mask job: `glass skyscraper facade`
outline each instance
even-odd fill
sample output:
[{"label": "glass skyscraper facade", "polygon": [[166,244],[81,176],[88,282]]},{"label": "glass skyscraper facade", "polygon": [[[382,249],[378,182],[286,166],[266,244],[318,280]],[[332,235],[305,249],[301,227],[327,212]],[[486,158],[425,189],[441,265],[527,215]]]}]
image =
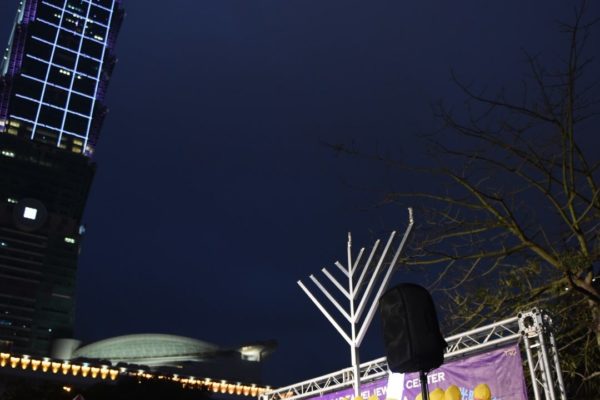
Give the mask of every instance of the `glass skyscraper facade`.
[{"label": "glass skyscraper facade", "polygon": [[33,355],[47,355],[53,338],[72,336],[77,263],[84,231],[81,221],[95,169],[92,156],[106,110],[104,97],[115,61],[113,52],[116,38],[123,16],[120,0],[20,0],[15,0],[17,11],[15,22],[0,68],[0,350]]},{"label": "glass skyscraper facade", "polygon": [[113,50],[123,15],[119,0],[23,0],[20,4],[12,34],[2,62],[0,73],[4,78],[0,96],[0,131],[48,144],[76,153],[92,155],[106,110],[103,102],[107,86],[115,61]]}]

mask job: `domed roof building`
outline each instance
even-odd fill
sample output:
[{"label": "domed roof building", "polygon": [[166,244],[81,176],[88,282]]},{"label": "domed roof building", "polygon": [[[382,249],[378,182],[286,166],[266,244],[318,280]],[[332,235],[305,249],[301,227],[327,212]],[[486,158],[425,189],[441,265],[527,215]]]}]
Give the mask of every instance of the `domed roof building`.
[{"label": "domed roof building", "polygon": [[163,334],[131,334],[102,340],[78,348],[72,353],[72,358],[78,358],[110,360],[112,364],[125,363],[152,366],[161,366],[175,364],[183,362],[200,362],[215,357],[219,352],[219,347],[213,344],[190,338],[179,336]]},{"label": "domed roof building", "polygon": [[81,346],[79,341],[71,339],[60,339],[55,341],[52,354],[52,358],[63,360],[77,360],[123,366],[145,368],[153,370],[172,370],[182,375],[191,375],[230,380],[259,382],[262,360],[276,348],[276,341],[261,342],[242,346],[238,348],[223,348],[211,343],[187,337],[165,334],[130,334],[109,338]]}]

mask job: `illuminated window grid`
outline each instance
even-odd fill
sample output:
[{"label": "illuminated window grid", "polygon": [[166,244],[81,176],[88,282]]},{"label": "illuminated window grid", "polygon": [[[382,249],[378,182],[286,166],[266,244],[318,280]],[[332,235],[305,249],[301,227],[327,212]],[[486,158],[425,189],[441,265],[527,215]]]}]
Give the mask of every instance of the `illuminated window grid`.
[{"label": "illuminated window grid", "polygon": [[[89,115],[82,114],[68,109],[68,102],[70,99],[70,94],[68,97],[67,102],[65,107],[59,107],[42,101],[18,94],[14,96],[38,103],[38,116],[42,104],[65,112],[63,115],[65,119],[67,112],[83,117],[89,120],[92,118],[93,106],[95,99],[94,97],[72,89],[72,84],[71,85],[71,89],[46,81],[24,74],[20,76],[42,83],[44,87],[42,94],[42,99],[45,92],[45,87],[50,86],[54,87],[83,96],[92,100],[92,104]],[[88,135],[81,135],[64,129],[64,124],[61,128],[52,126],[14,115],[13,118],[34,124],[34,126],[40,126],[59,132],[59,140],[56,146],[60,145],[61,132],[84,139]],[[26,56],[49,65],[48,69],[52,66],[58,67],[70,72],[75,77],[70,81],[73,83],[76,78],[76,74],[86,77],[93,80],[97,81],[97,78],[76,71],[60,64],[52,63],[37,57],[32,56],[28,54]],[[36,133],[32,132],[32,139]],[[96,82],[96,87],[98,83]]]},{"label": "illuminated window grid", "polygon": [[[43,80],[29,75],[27,74],[21,74],[21,77],[23,77],[43,84],[44,82]],[[47,82],[47,85],[67,91],[69,89],[68,88],[51,82]],[[93,99],[93,97],[92,96],[79,91],[73,90],[73,93],[77,94],[84,97],[91,99]],[[88,76],[84,74],[80,74],[80,75],[84,76]],[[90,79],[95,79],[92,77],[90,77]]]},{"label": "illuminated window grid", "polygon": [[104,42],[89,36],[85,36],[85,29],[87,29],[87,23],[89,15],[89,9],[88,7],[88,12],[86,16],[86,22],[84,22],[84,26],[83,33],[80,33],[64,27],[62,27],[62,19],[61,17],[61,22],[60,26],[40,18],[36,18],[36,20],[43,23],[56,28],[73,34],[74,35],[93,41],[100,44],[104,44]]},{"label": "illuminated window grid", "polygon": [[[76,71],[78,67],[84,39],[84,35],[87,28],[90,14],[92,8],[91,5],[88,5],[85,18],[82,29],[82,34],[79,40],[79,44],[78,49],[75,60],[74,70]],[[68,110],[71,98],[73,87],[76,77],[75,75],[71,75],[69,90],[67,91],[66,110]],[[60,129],[57,145],[60,146],[68,112],[64,112]],[[93,110],[94,100],[92,100],[92,105],[89,111],[90,116],[88,120],[88,129],[86,129],[85,136],[87,137],[89,133],[89,124]],[[102,67],[102,62],[98,66],[98,70],[101,71]],[[96,86],[99,84],[96,82]],[[104,45],[103,50],[104,52]]]},{"label": "illuminated window grid", "polygon": [[[61,107],[50,103],[45,102],[26,96],[18,94],[14,96],[36,103],[39,107],[41,105],[50,107],[58,110],[65,111],[65,107]],[[91,115],[82,114],[75,111],[70,110],[66,110],[69,113],[85,118],[91,118]]]},{"label": "illuminated window grid", "polygon": [[[60,7],[42,0],[42,4],[44,4],[52,8],[59,10],[61,10],[61,8]],[[66,12],[77,18],[82,19],[84,19],[84,17],[72,11],[66,10]],[[96,24],[105,28],[108,30],[109,26],[102,23],[98,21],[92,20],[88,21]],[[98,4],[94,4],[93,2],[93,5],[99,8],[105,9],[106,11],[110,11],[104,7],[103,7]]]},{"label": "illuminated window grid", "polygon": [[26,57],[39,61],[45,64],[63,69],[73,74],[78,74],[93,80],[97,80],[97,78],[90,75],[88,75],[82,72],[77,71],[73,69],[57,63],[53,62],[28,54],[27,53]]},{"label": "illuminated window grid", "polygon": [[[108,11],[112,14],[114,7],[114,1],[112,2],[113,6],[110,8],[108,8],[97,3],[95,3],[89,0],[81,0],[81,1],[97,7],[106,11]],[[109,22],[111,20],[110,16],[109,18]]]},{"label": "illuminated window grid", "polygon": [[[109,34],[109,30],[107,30],[104,39],[102,51],[101,56],[101,61],[98,70],[96,78],[96,84],[94,88],[94,93],[91,108],[93,113],[94,108],[97,96],[98,88],[104,62],[104,58],[108,42]],[[92,119],[90,118],[88,122],[83,148],[84,153],[88,152],[87,148],[87,144],[89,137],[89,132],[91,127]],[[111,8],[107,9],[104,7],[99,7],[105,9],[109,11],[108,22],[112,21],[116,0],[113,0],[111,4]],[[93,3],[86,1],[87,2],[91,5]]]},{"label": "illuminated window grid", "polygon": [[[60,21],[58,28],[55,33],[54,42],[52,47],[50,56],[50,60],[54,59],[55,52],[60,32],[60,25],[62,25],[62,21],[64,20],[64,16],[67,5],[68,0],[64,0],[63,6],[61,10]],[[40,101],[44,99],[45,94],[51,68],[50,64],[47,64],[46,73],[40,97]],[[35,119],[33,122],[31,137],[32,141],[35,136],[41,110],[41,106],[38,106]]]},{"label": "illuminated window grid", "polygon": [[[111,22],[114,10],[114,1],[110,9],[88,1],[84,1],[88,6],[82,33],[75,32],[62,26],[65,13],[71,14],[79,18],[83,18],[82,16],[66,10],[67,4],[67,0],[63,4],[63,8],[44,2],[43,3],[60,10],[61,14],[59,26],[39,18],[36,20],[54,27],[57,29],[53,43],[52,43],[36,36],[35,39],[52,46],[51,57],[51,61],[54,57],[54,54],[57,47],[76,54],[75,70],[28,54],[26,56],[46,64],[46,79],[42,80],[34,77],[23,74],[22,76],[39,82],[43,84],[41,97],[39,101],[23,96],[18,96],[28,100],[36,102],[38,105],[35,122],[23,117],[14,116],[16,119],[33,124],[31,139],[35,137],[37,125],[60,133],[56,146],[60,146],[62,135],[65,134],[83,139],[84,143],[83,149],[87,154],[87,144],[92,121],[92,117],[94,108],[109,34],[108,30],[109,26],[90,19],[89,16],[92,5],[101,9],[109,11],[109,15],[108,20]],[[41,110],[41,105],[47,105],[53,108],[64,110],[62,124],[60,129],[49,125],[40,123],[39,118]],[[43,101],[47,86],[53,86],[67,91],[68,95],[66,109],[54,106]],[[81,95],[92,100],[89,116],[73,111],[68,109],[70,99],[72,93]],[[69,88],[54,84],[48,81],[51,66],[58,67],[70,72],[72,74]],[[81,135],[67,130],[64,127],[66,121],[67,113],[80,116],[88,120],[85,134]],[[61,29],[80,37],[79,48],[77,52],[59,45],[58,44],[58,39]],[[91,96],[72,89],[77,75],[83,76],[95,81],[94,90],[94,95]],[[99,63],[97,75],[95,77],[76,71],[81,56],[88,58]],[[81,52],[83,39],[85,39],[102,44],[102,55],[100,60]],[[89,22],[95,23],[107,29],[103,42],[85,35]]]},{"label": "illuminated window grid", "polygon": [[[39,110],[40,105],[45,105],[60,110],[65,111],[91,120],[91,110],[89,116],[71,110],[67,110],[66,108],[53,105],[42,101],[18,94],[15,94],[15,96],[37,103]],[[61,132],[60,128],[37,122],[17,115],[13,115],[12,118],[26,122],[49,129],[54,131]],[[22,77],[50,86],[55,87],[66,91],[70,90],[68,88],[30,76],[26,74],[21,74]],[[49,63],[45,60],[40,59],[32,56],[36,60],[61,68],[63,68],[74,73],[76,73],[70,69],[60,65]],[[83,139],[86,137],[77,133],[62,129],[63,133]],[[72,93],[85,97],[94,101],[94,97],[84,93],[72,89]],[[82,75],[95,80],[95,78],[84,74],[79,74]],[[61,143],[57,143],[58,146]]]},{"label": "illuminated window grid", "polygon": [[[61,131],[60,129],[49,125],[38,122],[34,125],[49,129],[50,130],[56,131],[60,133]],[[72,136],[85,140],[87,139],[86,136],[81,135],[67,130],[63,130],[63,133]],[[14,115],[13,114],[12,118],[25,122],[32,124],[36,123],[34,122],[36,121],[32,120],[22,117]],[[57,146],[58,148],[58,143]]]},{"label": "illuminated window grid", "polygon": [[[38,41],[46,44],[52,46],[52,43],[46,40],[32,34],[31,38]],[[63,50],[67,51],[71,53],[77,54],[77,51],[57,44],[56,47]],[[87,58],[97,62],[102,62],[98,59],[94,57],[84,53],[80,54],[85,58]]]},{"label": "illuminated window grid", "polygon": [[106,11],[112,11],[111,8],[106,7],[98,3],[88,0],[79,0],[80,2],[95,6]]}]

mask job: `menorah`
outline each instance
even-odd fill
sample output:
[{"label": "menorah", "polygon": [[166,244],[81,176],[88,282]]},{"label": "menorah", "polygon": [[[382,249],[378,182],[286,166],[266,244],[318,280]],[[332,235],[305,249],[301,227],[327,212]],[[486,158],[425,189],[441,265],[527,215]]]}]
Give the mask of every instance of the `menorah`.
[{"label": "menorah", "polygon": [[[351,350],[351,361],[353,369],[353,386],[355,397],[360,396],[359,356],[358,351],[372,320],[377,308],[378,300],[385,290],[414,223],[412,208],[408,208],[409,222],[405,231],[389,264],[385,263],[390,249],[396,237],[396,230],[391,233],[374,269],[371,266],[380,244],[379,238],[375,243],[366,262],[361,267],[360,263],[366,248],[361,248],[354,263],[352,257],[352,237],[348,232],[347,253],[347,266],[342,265],[338,260],[334,264],[347,279],[348,283],[347,289],[325,268],[321,269],[323,273],[348,302],[348,310],[344,308],[314,275],[310,275],[310,279],[350,325],[349,332],[345,331],[335,318],[331,314],[301,281],[296,282],[349,345]],[[375,296],[371,296],[378,281],[379,285]],[[363,289],[366,283],[366,290]]]}]

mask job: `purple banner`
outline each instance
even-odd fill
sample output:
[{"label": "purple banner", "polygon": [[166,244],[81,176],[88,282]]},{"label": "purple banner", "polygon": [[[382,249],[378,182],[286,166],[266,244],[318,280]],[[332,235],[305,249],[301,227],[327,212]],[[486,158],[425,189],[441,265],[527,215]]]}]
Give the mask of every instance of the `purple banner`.
[{"label": "purple banner", "polygon": [[[449,362],[428,374],[428,386],[431,400],[527,400],[526,389],[521,358],[518,345],[514,345]],[[361,385],[361,398],[372,400],[421,400],[421,391],[418,373],[392,374],[388,377]],[[309,400],[346,400],[354,398],[352,387],[344,390],[315,397]]]}]

